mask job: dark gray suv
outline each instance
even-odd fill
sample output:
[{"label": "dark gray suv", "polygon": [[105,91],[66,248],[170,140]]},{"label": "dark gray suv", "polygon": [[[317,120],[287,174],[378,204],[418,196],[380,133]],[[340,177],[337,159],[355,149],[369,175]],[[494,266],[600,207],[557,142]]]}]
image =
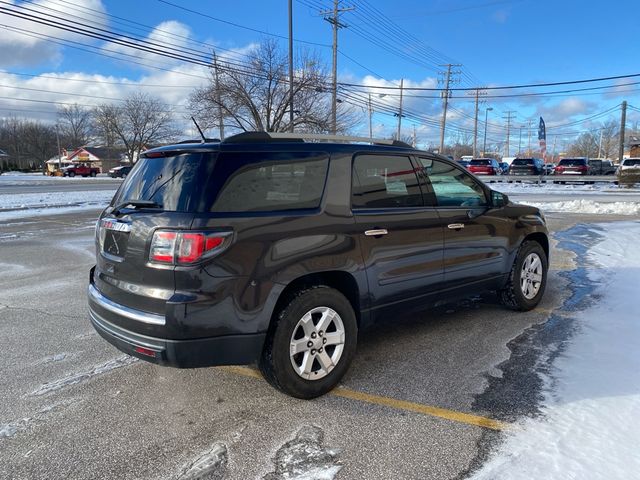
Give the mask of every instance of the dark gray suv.
[{"label": "dark gray suv", "polygon": [[184,143],[150,150],[143,154],[96,225],[96,266],[91,270],[88,294],[91,320],[97,331],[122,351],[157,364],[184,367],[257,363],[268,382],[296,398],[313,398],[335,387],[355,355],[358,333],[377,319],[388,319],[453,298],[493,289],[507,306],[520,311],[536,307],[544,292],[548,266],[549,244],[544,217],[537,208],[513,204],[452,161],[396,142],[363,145],[362,139],[331,143],[283,134],[245,133],[214,143]]}]

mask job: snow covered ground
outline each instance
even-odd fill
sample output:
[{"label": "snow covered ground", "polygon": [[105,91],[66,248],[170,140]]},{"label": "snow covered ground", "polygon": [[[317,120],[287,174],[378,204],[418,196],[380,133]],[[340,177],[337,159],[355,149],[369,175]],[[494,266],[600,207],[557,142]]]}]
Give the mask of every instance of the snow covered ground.
[{"label": "snow covered ground", "polygon": [[599,285],[594,293],[601,296],[590,308],[576,313],[578,331],[554,364],[555,376],[542,409],[542,417],[523,420],[507,437],[497,451],[472,478],[476,480],[563,479],[588,480],[592,479],[625,480],[640,478],[640,324],[637,294],[640,277],[640,250],[636,241],[640,236],[640,221],[602,225],[603,240],[589,251],[588,259],[592,266],[589,270],[589,278]]},{"label": "snow covered ground", "polygon": [[526,200],[522,202],[539,208],[544,212],[560,212],[590,214],[635,215],[640,214],[640,203],[633,201],[603,202],[591,200],[580,199],[576,200],[551,202],[543,202]]}]

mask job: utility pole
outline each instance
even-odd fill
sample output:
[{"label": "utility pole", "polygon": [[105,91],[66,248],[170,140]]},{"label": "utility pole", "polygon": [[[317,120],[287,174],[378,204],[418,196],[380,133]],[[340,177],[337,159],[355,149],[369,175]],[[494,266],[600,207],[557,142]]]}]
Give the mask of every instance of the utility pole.
[{"label": "utility pole", "polygon": [[626,119],[627,101],[622,101],[621,120],[620,134],[619,153],[619,163],[622,163],[624,152],[625,131],[626,127]]},{"label": "utility pole", "polygon": [[334,0],[333,10],[329,11],[321,11],[319,15],[323,15],[325,20],[332,24],[333,28],[333,51],[332,70],[333,74],[332,83],[332,132],[335,136],[337,132],[337,64],[338,42],[338,28],[346,28],[346,25],[340,22],[339,18],[340,14],[347,11],[354,10],[354,7],[344,8],[339,8],[340,0]]},{"label": "utility pole", "polygon": [[601,158],[602,143],[603,135],[603,131],[601,128],[600,132],[598,148],[598,158]]},{"label": "utility pole", "polygon": [[58,153],[58,168],[60,172],[61,170],[61,163],[62,159],[60,143],[59,136],[59,132],[58,123],[56,123],[56,137]]},{"label": "utility pole", "polygon": [[482,156],[484,157],[486,153],[486,149],[487,131],[488,112],[493,110],[493,108],[492,107],[489,107],[485,108],[485,123],[484,134],[483,149]]},{"label": "utility pole", "polygon": [[416,148],[417,140],[416,127],[414,123],[413,128],[413,136],[412,147],[415,148]]},{"label": "utility pole", "polygon": [[519,128],[519,137],[518,152],[518,156],[520,156],[522,139],[522,130],[524,126],[525,125],[521,125]]},{"label": "utility pole", "polygon": [[288,0],[289,40],[289,110],[290,132],[294,132],[294,93],[293,70],[293,13],[292,0]]},{"label": "utility pole", "polygon": [[369,138],[371,139],[373,138],[372,131],[372,115],[373,113],[371,101],[371,93],[369,93],[368,96],[368,102],[369,122]]},{"label": "utility pole", "polygon": [[403,108],[403,79],[401,79],[400,90],[400,95],[399,110],[398,117],[397,136],[397,140],[400,141],[401,129],[402,110]]},{"label": "utility pole", "polygon": [[555,157],[556,145],[557,135],[554,135],[554,140],[552,150],[552,163],[554,163]]},{"label": "utility pole", "polygon": [[477,88],[475,91],[475,103],[474,126],[474,133],[473,148],[472,155],[475,159],[477,156],[477,146],[478,124],[478,118],[479,96],[479,91]]},{"label": "utility pole", "polygon": [[217,56],[214,50],[213,54],[214,66],[215,85],[216,95],[216,101],[218,105],[219,123],[219,136],[220,141],[224,141],[224,126],[221,100],[219,84],[219,78],[218,69]]},{"label": "utility pole", "polygon": [[527,120],[528,126],[528,148],[527,155],[530,156],[531,154],[531,129],[533,121],[533,119],[529,119]]},{"label": "utility pole", "polygon": [[510,151],[510,135],[511,121],[514,119],[516,111],[507,111],[505,116],[503,116],[503,119],[505,119],[507,123],[506,145],[505,146],[505,157],[509,157]]},{"label": "utility pole", "polygon": [[448,105],[448,101],[450,93],[449,88],[452,73],[457,74],[462,73],[459,71],[451,72],[452,67],[461,67],[461,64],[447,64],[440,66],[447,67],[446,75],[444,83],[445,87],[441,94],[444,100],[443,109],[443,114],[441,124],[441,129],[440,144],[439,153],[443,155],[444,147],[444,143],[446,124],[446,118]]}]

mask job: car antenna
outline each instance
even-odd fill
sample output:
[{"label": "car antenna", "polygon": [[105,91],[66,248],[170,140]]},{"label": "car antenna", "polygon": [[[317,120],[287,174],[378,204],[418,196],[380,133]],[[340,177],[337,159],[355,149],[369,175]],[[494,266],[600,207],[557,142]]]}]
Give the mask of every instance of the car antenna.
[{"label": "car antenna", "polygon": [[203,133],[201,129],[193,116],[191,116],[191,118],[197,129],[202,139],[202,143],[206,143],[206,138]]}]

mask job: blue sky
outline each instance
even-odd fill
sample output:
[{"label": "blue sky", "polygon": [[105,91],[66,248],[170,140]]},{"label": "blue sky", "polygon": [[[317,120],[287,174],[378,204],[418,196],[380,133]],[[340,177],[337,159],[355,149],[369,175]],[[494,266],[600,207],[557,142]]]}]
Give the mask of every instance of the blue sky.
[{"label": "blue sky", "polygon": [[[376,96],[376,85],[397,85],[402,77],[409,87],[437,87],[438,63],[452,62],[464,64],[457,87],[540,83],[639,73],[637,54],[640,38],[623,32],[633,32],[635,19],[640,12],[640,1],[617,0],[613,9],[594,1],[469,0],[399,1],[357,0],[341,2],[341,7],[355,7],[341,17],[347,28],[340,29],[339,81],[369,85]],[[87,44],[88,49],[114,48],[94,40],[24,22],[0,13],[0,22],[13,28],[0,37],[0,69],[1,91],[0,116],[17,115],[49,120],[57,105],[47,101],[95,104],[102,100],[89,97],[120,98],[135,88],[144,89],[180,109],[190,89],[202,83],[203,69],[120,49],[120,53],[135,54],[138,61],[167,69],[162,71],[55,44],[29,35],[29,31]],[[124,1],[106,0],[32,0],[13,4],[55,14],[97,27],[123,30],[204,50],[203,42],[216,46],[223,55],[229,49],[242,53],[250,45],[270,36],[249,29],[287,37],[287,4],[286,0],[218,2],[169,0],[176,4],[246,28],[242,28],[189,12],[157,0]],[[576,124],[556,129],[568,132],[557,143],[568,142],[574,133],[598,127],[603,120],[619,117],[619,109],[599,115],[626,100],[640,108],[640,85],[604,92],[592,91],[548,97],[490,98],[480,108],[494,108],[489,115],[489,139],[498,142],[505,134],[503,115],[508,111],[516,111],[515,129],[542,114],[551,135],[554,125]],[[323,20],[318,10],[332,6],[330,0],[294,0],[294,37],[301,41],[329,46],[331,39],[330,24]],[[431,96],[431,92],[405,92],[405,107],[432,120],[429,124],[410,116],[404,121],[404,134],[410,134],[415,124],[420,142],[427,146],[437,140],[441,100],[418,98],[412,95]],[[473,125],[473,101],[454,97],[451,102],[451,136],[466,134]],[[396,128],[394,116],[378,112],[373,116],[377,134],[387,135]],[[314,49],[330,65],[331,48],[298,42],[296,46]],[[521,90],[529,93],[614,84],[608,83]],[[392,107],[399,99],[392,93],[375,101]],[[87,83],[88,79],[117,83],[131,82],[131,86]],[[640,119],[638,112],[629,110],[629,126]],[[368,129],[364,115],[359,133]],[[515,92],[497,91],[496,96]],[[620,80],[629,84],[640,79]],[[74,83],[67,78],[85,79]],[[596,114],[593,120],[580,121]]]}]

